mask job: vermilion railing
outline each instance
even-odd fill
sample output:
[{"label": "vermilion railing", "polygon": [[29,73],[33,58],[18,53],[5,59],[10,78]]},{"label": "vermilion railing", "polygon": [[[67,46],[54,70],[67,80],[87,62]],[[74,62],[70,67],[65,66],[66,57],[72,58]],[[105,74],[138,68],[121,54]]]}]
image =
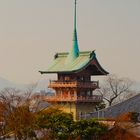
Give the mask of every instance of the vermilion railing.
[{"label": "vermilion railing", "polygon": [[102,101],[103,97],[100,95],[92,95],[94,96],[86,97],[81,97],[83,96],[79,97],[65,97],[61,96],[63,97],[56,96],[52,96],[48,97],[50,96],[44,97],[44,100],[52,102],[56,102],[54,101],[58,102],[62,102],[61,101],[65,102],[69,101],[67,102],[98,102]]},{"label": "vermilion railing", "polygon": [[97,81],[84,81],[86,82],[80,81],[50,81],[49,88],[51,88],[55,87],[53,88],[58,87],[73,87],[88,88],[98,88],[99,86],[99,82]]}]

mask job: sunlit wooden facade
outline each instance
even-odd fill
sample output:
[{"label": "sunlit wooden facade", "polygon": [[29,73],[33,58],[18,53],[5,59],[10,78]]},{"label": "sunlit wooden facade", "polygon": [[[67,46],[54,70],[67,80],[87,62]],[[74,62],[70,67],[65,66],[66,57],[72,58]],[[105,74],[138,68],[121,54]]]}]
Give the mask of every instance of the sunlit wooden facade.
[{"label": "sunlit wooden facade", "polygon": [[92,51],[80,52],[78,47],[78,43],[76,25],[76,0],[75,1],[75,7],[74,26],[73,43],[72,47],[70,51],[71,52],[61,53],[56,53],[54,57],[54,60],[51,66],[45,71],[40,71],[41,74],[57,73],[57,80],[51,80],[48,86],[48,87],[53,89],[56,91],[55,96],[45,97],[44,99],[48,102],[52,103],[53,104],[57,104],[62,106],[64,111],[71,113],[73,113],[74,119],[76,120],[80,118],[80,114],[87,113],[95,111],[94,110],[95,105],[99,104],[102,100],[103,99],[101,95],[94,95],[94,90],[98,88],[99,88],[99,81],[93,81],[91,80],[91,76],[107,75],[109,73],[103,69],[99,63],[96,57],[95,51]]}]

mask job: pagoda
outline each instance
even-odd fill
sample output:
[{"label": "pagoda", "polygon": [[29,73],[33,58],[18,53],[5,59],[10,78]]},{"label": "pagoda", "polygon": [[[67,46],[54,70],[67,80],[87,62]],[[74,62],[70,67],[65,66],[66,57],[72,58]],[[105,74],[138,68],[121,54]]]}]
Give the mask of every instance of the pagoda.
[{"label": "pagoda", "polygon": [[73,114],[75,120],[79,119],[81,114],[89,113],[94,111],[95,105],[99,104],[102,100],[103,99],[101,95],[94,95],[94,90],[98,88],[99,88],[99,82],[97,81],[93,81],[91,80],[91,76],[103,75],[107,75],[108,73],[109,72],[105,71],[99,63],[96,57],[95,51],[89,51],[81,52],[79,51],[77,35],[76,20],[76,0],[75,0],[74,15],[74,27],[73,40],[73,44],[71,49],[69,52],[61,53],[56,53],[54,57],[54,60],[51,66],[45,71],[38,71],[42,74],[48,74],[53,73],[57,74],[57,80],[51,80],[48,86],[50,88],[54,89],[55,91],[55,95],[50,97],[46,97],[45,100],[50,103],[54,104],[61,105],[63,110],[69,113]]}]

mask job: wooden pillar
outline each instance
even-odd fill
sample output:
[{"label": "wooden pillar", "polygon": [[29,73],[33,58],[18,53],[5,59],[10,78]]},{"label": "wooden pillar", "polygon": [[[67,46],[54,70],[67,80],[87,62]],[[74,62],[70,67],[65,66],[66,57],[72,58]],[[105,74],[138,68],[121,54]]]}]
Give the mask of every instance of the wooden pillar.
[{"label": "wooden pillar", "polygon": [[71,97],[70,93],[70,89],[68,92],[68,98],[71,99],[70,97]]},{"label": "wooden pillar", "polygon": [[74,90],[74,98],[77,99],[77,93],[75,89]]},{"label": "wooden pillar", "polygon": [[63,93],[62,88],[61,90],[60,88],[60,93],[62,99]]}]

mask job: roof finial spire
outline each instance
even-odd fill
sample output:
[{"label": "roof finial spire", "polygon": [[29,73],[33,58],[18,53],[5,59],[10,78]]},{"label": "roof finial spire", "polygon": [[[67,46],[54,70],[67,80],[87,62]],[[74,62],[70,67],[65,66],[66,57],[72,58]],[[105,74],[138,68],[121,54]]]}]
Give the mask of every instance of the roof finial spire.
[{"label": "roof finial spire", "polygon": [[75,0],[75,10],[74,15],[75,13],[74,18],[74,29],[76,29],[76,10],[77,6],[76,8],[77,0]]},{"label": "roof finial spire", "polygon": [[[77,42],[77,32],[76,24],[77,14],[77,5],[76,7],[77,4],[77,0],[75,0],[75,4],[74,13],[74,33],[73,40],[74,41],[76,41]],[[75,45],[74,45],[75,43],[73,42],[74,43],[73,46],[74,47],[75,46],[76,48],[77,47],[78,51],[79,51],[78,47],[78,43],[77,44],[76,42],[76,47]]]},{"label": "roof finial spire", "polygon": [[74,27],[73,40],[73,44],[69,54],[68,57],[67,61],[72,61],[78,57],[79,55],[78,41],[77,36],[77,31],[76,24],[76,20],[77,16],[76,18],[77,14],[76,16],[77,6],[76,7],[77,3],[77,0],[75,0],[74,14]]}]

